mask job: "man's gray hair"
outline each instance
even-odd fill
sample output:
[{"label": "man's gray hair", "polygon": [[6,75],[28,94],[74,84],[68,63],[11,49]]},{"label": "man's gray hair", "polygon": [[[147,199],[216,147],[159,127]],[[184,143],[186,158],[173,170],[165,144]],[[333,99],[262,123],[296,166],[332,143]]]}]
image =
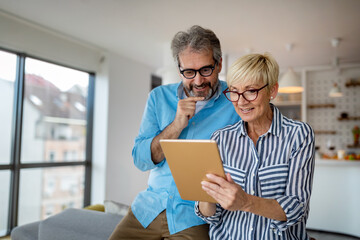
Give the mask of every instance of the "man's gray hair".
[{"label": "man's gray hair", "polygon": [[180,64],[179,59],[179,54],[189,46],[193,51],[197,52],[206,51],[213,51],[213,57],[215,61],[219,62],[222,56],[221,48],[219,39],[217,37],[214,32],[209,29],[205,29],[197,25],[194,25],[185,32],[183,31],[178,32],[174,37],[171,44],[172,54],[174,58],[178,65]]}]

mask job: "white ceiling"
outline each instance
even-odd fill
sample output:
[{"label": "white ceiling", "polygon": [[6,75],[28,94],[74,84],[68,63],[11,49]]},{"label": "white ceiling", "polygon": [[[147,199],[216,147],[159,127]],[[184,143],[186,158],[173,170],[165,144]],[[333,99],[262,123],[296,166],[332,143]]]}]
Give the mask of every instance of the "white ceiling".
[{"label": "white ceiling", "polygon": [[[263,52],[267,51],[273,54],[282,68],[290,66],[297,67],[317,65],[329,65],[334,57],[338,56],[341,63],[360,62],[360,0],[225,0],[221,1],[211,0],[184,0],[180,1],[170,0],[60,0],[0,0],[0,10],[78,40],[85,41],[90,45],[128,57],[147,64],[156,68],[163,66],[165,49],[177,31],[184,30],[195,24],[214,30],[221,42],[224,54],[228,55],[230,60],[249,52]],[[332,47],[330,39],[334,37],[343,39],[337,48]],[[291,43],[295,46],[292,51],[288,52],[285,47],[287,43]]]}]

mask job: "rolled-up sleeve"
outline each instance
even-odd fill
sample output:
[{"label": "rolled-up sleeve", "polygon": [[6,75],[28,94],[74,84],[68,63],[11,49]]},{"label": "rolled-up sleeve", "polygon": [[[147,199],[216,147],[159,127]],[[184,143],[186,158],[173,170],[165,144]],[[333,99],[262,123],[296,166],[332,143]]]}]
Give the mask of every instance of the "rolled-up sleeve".
[{"label": "rolled-up sleeve", "polygon": [[308,215],[310,198],[312,187],[314,164],[314,133],[310,126],[305,124],[301,127],[299,127],[298,134],[291,154],[291,158],[289,162],[289,175],[285,195],[277,198],[276,199],[286,214],[287,221],[283,221],[271,220],[270,226],[276,234],[281,235],[281,232],[287,230],[287,228],[299,222]]},{"label": "rolled-up sleeve", "polygon": [[203,220],[209,224],[214,225],[216,225],[220,223],[222,215],[223,209],[219,204],[216,204],[216,211],[214,215],[208,217],[201,214],[199,207],[199,203],[197,200],[195,203],[195,214]]},{"label": "rolled-up sleeve", "polygon": [[160,132],[159,125],[157,120],[156,109],[155,94],[152,90],[149,95],[145,108],[141,123],[141,124],[138,136],[135,139],[135,143],[132,152],[132,154],[135,166],[142,171],[146,171],[154,168],[163,165],[164,161],[163,161],[158,164],[154,164],[151,157],[151,144],[154,137],[158,135],[161,131]]}]

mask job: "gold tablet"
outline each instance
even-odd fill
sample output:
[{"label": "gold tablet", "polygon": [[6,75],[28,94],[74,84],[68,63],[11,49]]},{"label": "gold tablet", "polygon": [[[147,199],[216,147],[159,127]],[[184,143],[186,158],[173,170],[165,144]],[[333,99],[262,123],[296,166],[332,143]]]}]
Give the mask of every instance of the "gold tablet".
[{"label": "gold tablet", "polygon": [[194,140],[172,139],[161,139],[160,144],[164,153],[167,162],[169,166],[182,200],[186,200],[210,202],[216,203],[216,201],[205,192],[201,186],[201,181],[207,180],[206,175],[208,172],[225,178],[225,175],[217,144],[214,140]]}]

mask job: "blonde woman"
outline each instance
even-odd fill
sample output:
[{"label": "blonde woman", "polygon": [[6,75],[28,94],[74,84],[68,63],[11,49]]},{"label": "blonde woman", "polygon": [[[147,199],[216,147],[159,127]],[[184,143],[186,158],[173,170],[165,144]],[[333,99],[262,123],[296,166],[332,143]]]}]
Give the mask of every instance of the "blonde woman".
[{"label": "blonde woman", "polygon": [[210,224],[209,234],[211,239],[247,239],[265,240],[280,239],[284,240],[309,239],[306,230],[306,221],[308,216],[314,165],[314,134],[312,129],[308,124],[289,119],[281,114],[278,108],[269,102],[277,96],[279,68],[277,63],[270,54],[249,54],[237,60],[231,67],[228,73],[227,80],[229,88],[223,92],[232,103],[241,120],[237,123],[214,132],[211,138],[217,141],[226,174],[226,179],[210,174],[206,177],[211,181],[202,181],[202,188],[219,203],[196,202],[195,209],[196,214]]}]

